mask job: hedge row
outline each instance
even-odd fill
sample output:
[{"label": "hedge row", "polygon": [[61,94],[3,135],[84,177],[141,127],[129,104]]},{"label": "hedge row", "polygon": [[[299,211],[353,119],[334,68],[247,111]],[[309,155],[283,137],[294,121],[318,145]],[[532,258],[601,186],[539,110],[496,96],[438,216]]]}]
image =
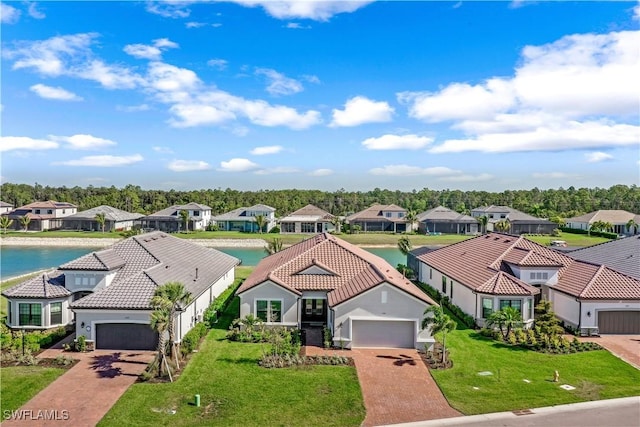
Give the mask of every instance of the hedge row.
[{"label": "hedge row", "polygon": [[192,352],[196,349],[201,339],[207,335],[208,331],[207,325],[205,323],[199,322],[188,332],[185,335],[182,339],[181,344],[181,350],[184,355],[188,354]]},{"label": "hedge row", "polygon": [[586,235],[588,234],[595,237],[601,237],[614,240],[618,238],[618,234],[609,232],[601,231],[592,231],[580,229],[576,229],[567,227],[560,227],[560,231],[572,234],[579,234]]},{"label": "hedge row", "polygon": [[217,320],[218,314],[224,312],[234,297],[236,291],[245,280],[241,280],[232,284],[219,295],[205,311],[203,315],[204,321],[208,328],[213,328],[213,326]]},{"label": "hedge row", "polygon": [[448,309],[450,311],[467,327],[473,329],[476,327],[475,320],[473,317],[464,312],[461,308],[456,305],[452,304],[448,297],[443,295],[438,291],[434,288],[427,284],[422,282],[417,282],[420,288],[425,291],[428,295],[443,307]]}]

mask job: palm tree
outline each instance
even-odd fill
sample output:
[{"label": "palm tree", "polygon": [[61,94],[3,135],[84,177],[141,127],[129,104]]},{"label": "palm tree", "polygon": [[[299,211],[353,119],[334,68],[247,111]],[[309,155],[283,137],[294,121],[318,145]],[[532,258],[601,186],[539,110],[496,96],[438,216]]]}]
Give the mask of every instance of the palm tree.
[{"label": "palm tree", "polygon": [[25,232],[28,230],[28,226],[31,220],[31,218],[30,217],[25,215],[26,216],[23,216],[19,217],[19,221],[22,226],[23,227]]},{"label": "palm tree", "polygon": [[410,226],[410,230],[407,231],[415,231],[414,228],[417,218],[416,212],[412,210],[408,210],[405,216],[406,221],[408,222]]},{"label": "palm tree", "polygon": [[179,213],[180,216],[182,220],[184,226],[185,232],[188,232],[189,231],[188,227],[189,221],[189,214],[187,210],[181,210]]},{"label": "palm tree", "polygon": [[165,308],[158,308],[150,314],[150,325],[152,329],[158,333],[157,359],[158,365],[158,376],[162,376],[166,353],[166,339],[165,334],[167,331],[170,323],[170,312]]},{"label": "palm tree", "polygon": [[519,310],[509,306],[492,313],[487,319],[486,323],[488,327],[498,326],[498,327],[502,334],[505,341],[512,329],[518,327],[522,322],[522,316]]},{"label": "palm tree", "polygon": [[335,228],[335,232],[339,234],[341,232],[342,220],[338,215],[337,215],[333,217],[332,221],[331,221]]},{"label": "palm tree", "polygon": [[282,240],[279,238],[274,238],[268,242],[267,246],[265,249],[269,255],[275,254],[276,253],[282,250],[283,244]]},{"label": "palm tree", "polygon": [[631,232],[633,233],[633,235],[637,234],[638,229],[639,225],[632,217],[626,224],[627,229]]},{"label": "palm tree", "polygon": [[438,333],[442,333],[442,362],[446,363],[446,334],[456,329],[457,323],[446,314],[445,313],[441,306],[430,306],[424,311],[425,317],[422,322],[422,328],[425,329],[431,326],[431,331],[434,336]]},{"label": "palm tree", "polygon": [[511,225],[509,220],[505,219],[498,221],[495,225],[496,230],[502,232],[506,232],[510,229]]},{"label": "palm tree", "polygon": [[2,228],[4,233],[6,234],[8,228],[12,225],[13,221],[12,219],[11,219],[7,216],[1,216],[0,219],[0,228]]},{"label": "palm tree", "polygon": [[258,228],[259,233],[262,234],[262,233],[267,221],[265,216],[263,215],[256,215],[255,217],[255,221]]},{"label": "palm tree", "polygon": [[176,314],[191,302],[193,296],[188,292],[183,284],[179,282],[169,282],[157,288],[151,300],[151,306],[155,309],[165,309],[169,312],[170,318],[167,330],[169,335],[169,339],[171,358],[177,360],[178,355],[176,351],[174,321]]},{"label": "palm tree", "polygon": [[97,213],[94,218],[96,222],[100,225],[103,234],[105,231],[106,217],[105,213],[101,212],[99,213]]},{"label": "palm tree", "polygon": [[487,230],[488,218],[486,215],[484,215],[477,218],[478,221],[481,226],[481,233],[484,234],[485,234]]},{"label": "palm tree", "polygon": [[409,254],[413,248],[412,243],[408,236],[404,236],[399,239],[397,244],[398,248],[405,257]]}]

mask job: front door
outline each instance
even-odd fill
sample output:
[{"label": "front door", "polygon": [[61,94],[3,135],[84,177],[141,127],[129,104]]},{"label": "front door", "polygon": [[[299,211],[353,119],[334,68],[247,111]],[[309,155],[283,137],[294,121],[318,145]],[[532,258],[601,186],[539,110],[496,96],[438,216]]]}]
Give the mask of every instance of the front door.
[{"label": "front door", "polygon": [[327,305],[325,299],[316,298],[302,299],[302,323],[312,326],[322,326],[326,325],[327,313]]}]

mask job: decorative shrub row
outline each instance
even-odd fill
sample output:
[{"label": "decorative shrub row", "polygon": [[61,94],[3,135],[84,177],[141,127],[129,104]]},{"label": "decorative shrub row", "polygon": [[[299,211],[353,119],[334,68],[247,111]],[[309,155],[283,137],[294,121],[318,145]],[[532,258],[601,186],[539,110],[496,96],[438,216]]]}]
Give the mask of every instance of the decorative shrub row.
[{"label": "decorative shrub row", "polygon": [[420,287],[433,299],[442,306],[450,311],[467,327],[473,329],[476,327],[475,320],[473,317],[464,312],[461,308],[454,304],[449,300],[448,296],[442,294],[434,288],[427,284],[422,282],[417,282]]},{"label": "decorative shrub row", "polygon": [[480,335],[514,346],[518,346],[539,352],[555,354],[562,354],[582,352],[596,350],[601,350],[602,348],[599,344],[592,342],[581,342],[575,337],[571,341],[560,335],[554,336],[543,334],[536,328],[524,330],[519,328],[510,332],[505,340],[500,331],[491,329],[484,328],[480,330]]},{"label": "decorative shrub row", "polygon": [[596,237],[601,237],[614,240],[618,238],[618,234],[604,231],[592,231],[580,229],[575,229],[567,227],[560,227],[561,231],[572,234],[581,234],[585,235],[589,234]]},{"label": "decorative shrub row", "polygon": [[336,366],[341,365],[352,365],[354,361],[350,357],[335,355],[304,356],[287,354],[281,355],[266,354],[258,361],[259,365],[265,368],[284,368],[293,366],[310,365],[332,365]]},{"label": "decorative shrub row", "polygon": [[203,318],[208,328],[212,328],[218,318],[218,313],[224,312],[234,297],[236,291],[245,280],[241,280],[236,283],[234,283],[225,289],[210,305],[203,314]]},{"label": "decorative shrub row", "polygon": [[188,354],[192,352],[196,349],[202,338],[203,338],[207,335],[208,331],[207,325],[202,322],[198,322],[190,331],[186,333],[181,342],[181,351],[184,355]]},{"label": "decorative shrub row", "polygon": [[0,328],[0,346],[3,350],[16,349],[22,349],[23,343],[24,342],[24,348],[32,352],[37,352],[42,348],[46,348],[57,342],[66,336],[67,332],[65,328],[61,327],[48,331],[32,331],[28,332],[16,331],[11,331],[4,323]]}]

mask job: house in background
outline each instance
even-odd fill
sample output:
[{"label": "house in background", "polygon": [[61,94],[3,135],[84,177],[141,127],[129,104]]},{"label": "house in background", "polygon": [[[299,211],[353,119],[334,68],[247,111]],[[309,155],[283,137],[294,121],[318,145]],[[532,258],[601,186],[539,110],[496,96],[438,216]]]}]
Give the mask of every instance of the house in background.
[{"label": "house in background", "polygon": [[617,271],[640,280],[640,236],[630,236],[632,237],[623,238],[606,242],[588,247],[579,249],[565,253],[572,258],[596,264],[605,265]]},{"label": "house in background", "polygon": [[14,206],[12,204],[4,202],[5,201],[0,201],[0,215],[6,214],[12,210],[13,210]]},{"label": "house in background", "polygon": [[[593,224],[598,221],[611,224],[613,228],[611,231],[620,235],[634,235],[640,233],[640,215],[630,212],[622,210],[599,210],[587,214],[571,218],[565,219],[566,227],[574,229],[585,230],[589,230]],[[634,227],[629,227],[630,220],[632,224],[638,224]]]},{"label": "house in background", "polygon": [[295,233],[320,233],[335,230],[333,222],[335,216],[313,205],[309,204],[280,219],[280,234]]},{"label": "house in background", "polygon": [[334,344],[348,348],[371,347],[421,348],[434,342],[428,331],[422,329],[421,324],[426,308],[437,303],[380,257],[327,233],[321,233],[263,259],[237,291],[240,301],[240,316],[255,315],[267,324],[303,328],[328,328],[331,332]]},{"label": "house in background", "polygon": [[96,214],[104,214],[105,218],[105,222],[104,231],[123,231],[132,229],[136,221],[143,217],[145,214],[133,213],[128,212],[106,205],[101,205],[69,216],[62,219],[62,228],[68,230],[102,231],[102,226],[96,220]]},{"label": "house in background", "polygon": [[141,227],[145,230],[157,230],[165,232],[178,232],[185,230],[183,218],[180,213],[183,211],[188,211],[188,227],[189,231],[205,230],[211,221],[211,207],[196,203],[189,203],[182,205],[174,205],[170,207],[143,217],[140,220]]},{"label": "house in background", "polygon": [[516,235],[523,234],[552,234],[554,229],[558,228],[558,224],[548,220],[535,217],[507,206],[498,206],[493,205],[476,208],[471,211],[471,216],[475,218],[486,216],[488,220],[487,225],[487,231],[496,231],[495,224],[503,220],[508,220],[510,227],[508,233]]},{"label": "house in background", "polygon": [[265,224],[262,231],[268,232],[276,226],[275,208],[262,204],[258,204],[250,207],[241,207],[220,215],[217,215],[212,218],[220,231],[259,232],[258,226],[256,221],[256,217],[260,216],[264,218]]},{"label": "house in background", "polygon": [[474,317],[479,325],[484,325],[487,318],[494,311],[510,306],[519,309],[524,325],[531,325],[534,316],[533,309],[540,298],[551,301],[556,315],[568,326],[581,330],[599,329],[600,333],[619,334],[640,334],[640,280],[624,274],[605,265],[577,260],[569,256],[531,241],[526,238],[494,233],[481,236],[431,251],[416,250],[412,254],[418,263],[418,279],[438,290],[466,313]]},{"label": "house in background", "polygon": [[475,234],[479,232],[479,225],[477,220],[470,216],[462,214],[442,206],[428,210],[417,215],[416,220],[418,224],[419,233],[435,233],[458,234]]},{"label": "house in background", "polygon": [[240,263],[238,259],[216,250],[207,248],[160,232],[153,232],[122,240],[109,248],[88,254],[62,265],[58,269],[30,279],[2,292],[8,300],[7,325],[12,328],[27,329],[44,329],[75,324],[76,336],[83,336],[92,341],[97,349],[139,350],[155,350],[157,345],[157,334],[150,328],[151,298],[158,287],[169,282],[181,282],[193,297],[192,303],[182,308],[174,320],[177,342],[202,318],[203,312],[220,293],[234,282],[234,267]]},{"label": "house in background", "polygon": [[38,231],[53,230],[61,228],[62,224],[62,218],[69,216],[73,214],[77,213],[77,206],[67,202],[47,201],[37,201],[15,209],[9,212],[5,215],[14,220],[12,226],[15,230],[20,230],[24,229],[20,222],[20,217],[28,217],[30,220],[27,229],[29,231]]},{"label": "house in background", "polygon": [[352,230],[355,227],[359,227],[360,231],[367,232],[385,232],[402,233],[411,231],[412,224],[406,219],[407,210],[394,204],[388,205],[377,204],[357,213],[347,216],[346,221]]}]

